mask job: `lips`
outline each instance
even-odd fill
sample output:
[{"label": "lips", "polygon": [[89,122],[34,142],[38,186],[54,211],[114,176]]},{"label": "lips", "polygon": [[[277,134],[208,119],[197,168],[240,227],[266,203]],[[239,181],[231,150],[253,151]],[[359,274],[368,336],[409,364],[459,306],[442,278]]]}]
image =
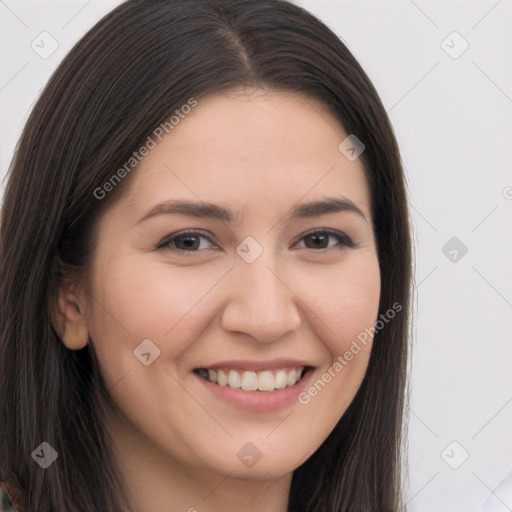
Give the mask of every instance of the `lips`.
[{"label": "lips", "polygon": [[[227,404],[235,410],[242,410],[259,415],[271,414],[287,408],[296,406],[298,402],[298,397],[310,384],[315,375],[315,367],[302,360],[280,358],[266,361],[235,360],[203,365],[193,370],[198,387],[194,389],[199,399],[204,396],[205,403],[220,403]],[[226,411],[223,405],[222,411],[225,415]]]}]

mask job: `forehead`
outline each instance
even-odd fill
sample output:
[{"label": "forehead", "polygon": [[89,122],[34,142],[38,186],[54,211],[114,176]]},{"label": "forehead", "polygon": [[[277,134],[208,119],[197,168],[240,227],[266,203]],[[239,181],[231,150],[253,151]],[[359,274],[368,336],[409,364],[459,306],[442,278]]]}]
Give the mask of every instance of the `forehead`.
[{"label": "forehead", "polygon": [[214,95],[199,101],[197,106],[181,119],[143,159],[138,167],[128,190],[125,204],[138,210],[166,200],[179,197],[210,202],[227,202],[237,211],[248,210],[252,205],[260,209],[273,204],[294,204],[302,198],[311,199],[322,196],[340,194],[369,211],[369,196],[361,159],[348,160],[338,148],[347,135],[340,124],[323,104],[311,98],[294,93],[246,90]]}]

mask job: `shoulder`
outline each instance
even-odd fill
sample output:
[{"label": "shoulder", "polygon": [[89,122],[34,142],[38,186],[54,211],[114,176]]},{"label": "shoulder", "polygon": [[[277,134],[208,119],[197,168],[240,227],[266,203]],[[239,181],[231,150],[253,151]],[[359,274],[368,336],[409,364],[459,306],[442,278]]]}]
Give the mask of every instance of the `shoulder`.
[{"label": "shoulder", "polygon": [[11,512],[13,509],[11,500],[7,490],[6,484],[4,482],[0,482],[0,512]]},{"label": "shoulder", "polygon": [[0,512],[21,512],[16,508],[14,507],[12,499],[12,491],[6,482],[0,481]]}]

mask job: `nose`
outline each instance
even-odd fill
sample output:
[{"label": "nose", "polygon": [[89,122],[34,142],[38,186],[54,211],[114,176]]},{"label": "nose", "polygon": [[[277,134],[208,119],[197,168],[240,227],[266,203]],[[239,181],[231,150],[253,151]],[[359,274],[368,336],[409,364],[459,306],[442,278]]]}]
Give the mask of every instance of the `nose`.
[{"label": "nose", "polygon": [[268,343],[279,339],[288,333],[295,331],[301,323],[301,317],[298,307],[298,298],[284,276],[280,276],[272,257],[267,257],[265,252],[255,261],[249,264],[239,257],[229,277],[229,299],[222,315],[222,325],[225,330],[247,334],[260,343]]}]

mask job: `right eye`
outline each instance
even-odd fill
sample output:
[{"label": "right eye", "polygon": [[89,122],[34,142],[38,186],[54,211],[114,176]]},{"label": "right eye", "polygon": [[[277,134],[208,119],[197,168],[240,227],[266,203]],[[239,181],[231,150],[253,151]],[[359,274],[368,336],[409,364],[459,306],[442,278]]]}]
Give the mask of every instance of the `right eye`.
[{"label": "right eye", "polygon": [[[171,251],[176,253],[180,253],[187,256],[191,253],[198,252],[210,248],[218,248],[219,246],[213,243],[209,237],[198,231],[187,230],[182,232],[176,233],[166,238],[158,245],[157,249],[160,250]],[[214,246],[212,247],[208,247],[208,243]]]}]

